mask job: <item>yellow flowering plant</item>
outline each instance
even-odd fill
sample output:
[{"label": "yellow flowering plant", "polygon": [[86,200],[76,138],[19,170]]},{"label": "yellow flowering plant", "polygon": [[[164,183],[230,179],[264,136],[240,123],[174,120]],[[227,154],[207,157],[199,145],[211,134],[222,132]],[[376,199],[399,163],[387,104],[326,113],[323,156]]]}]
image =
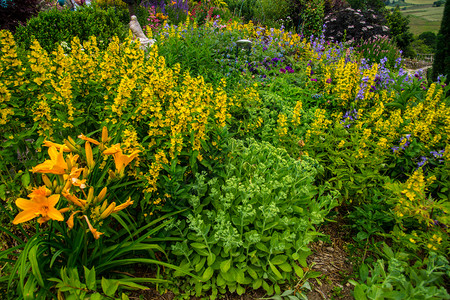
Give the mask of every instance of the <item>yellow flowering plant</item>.
[{"label": "yellow flowering plant", "polygon": [[[141,150],[128,153],[121,143],[109,136],[107,128],[103,127],[100,140],[80,134],[76,141],[70,137],[60,144],[45,140],[44,146],[48,147],[49,158],[31,169],[32,173],[41,174],[43,185],[33,188],[26,198],[18,198],[15,202],[20,211],[11,222],[16,225],[37,219],[36,234],[32,235],[28,241],[22,241],[18,247],[24,247],[19,256],[11,261],[12,265],[9,275],[9,287],[14,285],[14,278],[19,277],[18,288],[21,294],[52,295],[48,280],[58,275],[60,268],[79,268],[83,266],[89,269],[95,268],[98,275],[118,266],[136,263],[138,259],[126,258],[125,253],[145,250],[151,256],[138,260],[143,263],[163,265],[167,267],[175,267],[152,258],[152,251],[165,252],[162,248],[148,239],[161,227],[154,226],[172,214],[154,220],[143,226],[139,226],[134,220],[135,216],[123,212],[140,197],[140,182],[129,176],[129,171],[136,167]],[[116,278],[125,289],[128,285],[125,278]],[[159,282],[160,279],[147,278],[147,282]],[[32,275],[28,274],[29,262],[32,266]],[[32,256],[35,251],[45,255]],[[146,287],[137,285],[138,289]]]}]

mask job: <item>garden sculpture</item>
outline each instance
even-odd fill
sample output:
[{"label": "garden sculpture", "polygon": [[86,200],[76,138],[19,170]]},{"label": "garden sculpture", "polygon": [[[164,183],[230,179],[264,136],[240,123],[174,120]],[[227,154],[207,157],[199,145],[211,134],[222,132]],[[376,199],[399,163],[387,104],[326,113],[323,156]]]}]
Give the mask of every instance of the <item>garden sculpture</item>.
[{"label": "garden sculpture", "polygon": [[152,46],[156,41],[155,39],[148,39],[146,35],[144,33],[135,15],[133,15],[129,24],[130,29],[132,32],[134,37],[138,39],[140,39],[139,40],[141,44],[140,48],[145,50],[146,49]]}]

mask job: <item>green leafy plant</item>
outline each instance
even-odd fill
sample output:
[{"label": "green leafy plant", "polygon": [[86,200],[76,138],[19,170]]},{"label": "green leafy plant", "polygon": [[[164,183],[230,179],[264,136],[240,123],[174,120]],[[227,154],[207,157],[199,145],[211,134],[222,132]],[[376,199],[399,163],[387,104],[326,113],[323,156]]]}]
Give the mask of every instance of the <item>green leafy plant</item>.
[{"label": "green leafy plant", "polygon": [[[253,289],[264,288],[269,295],[280,293],[280,285],[294,281],[296,276],[303,277],[307,265],[306,258],[311,252],[306,245],[318,235],[313,225],[321,223],[328,212],[336,203],[331,195],[325,196],[317,191],[313,184],[314,178],[321,168],[315,161],[307,157],[297,161],[289,157],[286,151],[272,146],[265,142],[231,140],[230,159],[226,162],[222,171],[208,181],[205,173],[197,176],[188,200],[192,210],[185,220],[180,219],[175,223],[171,232],[179,232],[183,240],[172,247],[173,253],[179,257],[180,267],[200,276],[204,282],[200,282],[194,279],[188,281],[197,296],[201,295],[203,290],[211,290],[213,298],[226,291],[236,292],[241,296],[250,285]],[[176,272],[175,276],[183,274]]]},{"label": "green leafy plant", "polygon": [[371,299],[423,299],[424,297],[428,299],[450,299],[450,295],[442,285],[445,277],[450,275],[450,267],[447,259],[443,256],[433,252],[423,261],[419,259],[411,266],[409,262],[410,255],[401,252],[395,253],[385,244],[383,250],[386,260],[380,259],[375,262],[370,266],[363,264],[359,268],[360,283],[353,280],[348,281],[355,285],[354,292],[354,296],[356,300]]}]

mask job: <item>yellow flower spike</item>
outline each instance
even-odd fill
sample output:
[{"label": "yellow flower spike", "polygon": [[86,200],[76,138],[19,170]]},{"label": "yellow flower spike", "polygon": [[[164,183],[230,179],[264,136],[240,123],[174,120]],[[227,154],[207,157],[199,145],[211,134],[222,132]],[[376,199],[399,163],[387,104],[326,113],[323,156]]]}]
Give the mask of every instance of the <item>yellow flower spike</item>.
[{"label": "yellow flower spike", "polygon": [[51,160],[47,160],[40,164],[35,167],[33,167],[31,171],[34,173],[47,173],[60,175],[61,174],[65,174],[68,168],[67,164],[64,159],[62,147],[61,146],[59,153],[56,147],[52,146],[53,147],[50,147],[48,151]]},{"label": "yellow flower spike", "polygon": [[99,143],[98,141],[91,138],[87,137],[82,134],[81,134],[77,137],[79,138],[86,141],[87,142],[89,142],[96,145],[100,145],[100,141]]},{"label": "yellow flower spike", "polygon": [[92,149],[90,145],[89,141],[86,141],[85,146],[86,156],[87,164],[89,168],[89,169],[93,169],[93,168],[95,165],[93,158]]},{"label": "yellow flower spike", "polygon": [[42,174],[42,179],[47,188],[52,189],[52,183],[49,178],[46,174]]},{"label": "yellow flower spike", "polygon": [[23,210],[13,219],[13,224],[17,225],[17,224],[25,222],[40,216],[44,219],[40,221],[44,222],[50,219],[60,221],[64,220],[63,214],[54,207],[58,202],[60,198],[60,195],[51,195],[49,198],[41,194],[42,190],[38,189],[32,196],[30,200],[21,198],[16,199],[16,206]]},{"label": "yellow flower spike", "polygon": [[113,213],[119,212],[120,211],[126,208],[134,203],[134,201],[130,201],[131,197],[129,197],[127,201],[124,203],[119,205],[114,208]]},{"label": "yellow flower spike", "polygon": [[117,203],[113,202],[101,213],[100,218],[100,219],[104,219],[108,217],[114,210],[116,206],[116,204]]},{"label": "yellow flower spike", "polygon": [[61,149],[62,146],[64,152],[70,152],[72,151],[67,145],[59,144],[49,141],[45,140],[43,144],[44,146],[49,147],[53,147],[51,146],[58,148],[56,149]]},{"label": "yellow flower spike", "polygon": [[98,231],[94,228],[93,227],[89,221],[88,217],[86,215],[82,215],[84,216],[89,228],[89,229],[93,235],[95,239],[99,239],[100,235],[104,234]]},{"label": "yellow flower spike", "polygon": [[108,131],[106,126],[103,126],[102,131],[102,136],[101,140],[103,144],[107,143],[108,139]]}]

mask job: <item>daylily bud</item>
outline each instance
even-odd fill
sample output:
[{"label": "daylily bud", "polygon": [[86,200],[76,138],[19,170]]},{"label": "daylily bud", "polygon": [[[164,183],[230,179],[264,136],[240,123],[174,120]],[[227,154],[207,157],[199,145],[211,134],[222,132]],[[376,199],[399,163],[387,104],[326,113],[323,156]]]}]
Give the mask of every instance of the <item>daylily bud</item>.
[{"label": "daylily bud", "polygon": [[108,131],[106,126],[103,126],[102,131],[102,140],[101,140],[103,144],[107,142],[108,140]]},{"label": "daylily bud", "polygon": [[98,195],[97,198],[98,203],[104,200],[105,196],[106,196],[107,188],[108,187],[104,187]]},{"label": "daylily bud", "polygon": [[[76,145],[74,141],[73,144],[68,140],[64,140],[64,144],[72,151],[74,152],[78,152],[78,150],[75,145]],[[68,138],[72,141],[74,140],[69,137]]]},{"label": "daylily bud", "polygon": [[56,194],[60,194],[62,190],[61,186],[57,186],[57,187],[54,192]]},{"label": "daylily bud", "polygon": [[116,206],[116,203],[114,202],[112,203],[108,206],[106,210],[104,210],[100,216],[100,219],[104,219],[110,215],[114,210]]},{"label": "daylily bud", "polygon": [[56,188],[58,185],[58,183],[56,179],[53,181],[52,189],[56,189]]},{"label": "daylily bud", "polygon": [[52,187],[53,189],[52,184],[49,178],[46,174],[42,174],[42,178],[44,183],[48,189],[52,189]]},{"label": "daylily bud", "polygon": [[91,187],[90,186],[87,199],[87,203],[91,203],[94,198],[94,189],[95,188]]},{"label": "daylily bud", "polygon": [[89,168],[89,169],[93,169],[93,168],[95,164],[93,158],[92,148],[91,147],[89,142],[87,141],[86,140],[85,146],[86,156],[87,164]]}]

